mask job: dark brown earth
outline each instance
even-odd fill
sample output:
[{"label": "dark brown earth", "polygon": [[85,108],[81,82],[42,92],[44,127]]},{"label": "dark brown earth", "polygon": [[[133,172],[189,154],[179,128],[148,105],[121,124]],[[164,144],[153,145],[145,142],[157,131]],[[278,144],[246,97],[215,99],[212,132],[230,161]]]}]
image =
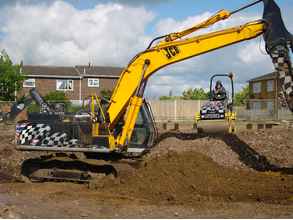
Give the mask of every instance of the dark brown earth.
[{"label": "dark brown earth", "polygon": [[14,150],[13,137],[13,127],[2,127],[0,137],[1,141],[0,150],[0,217],[17,218],[114,218],[193,218],[201,217],[242,218],[278,218],[293,217],[293,136],[292,130],[287,129],[241,132],[237,135],[217,134],[199,134],[171,132],[161,134],[158,143],[151,152],[140,161],[131,166],[127,166],[127,172],[120,172],[117,178],[110,176],[104,178],[97,183],[88,185],[71,183],[22,183],[17,181],[22,161],[30,155]]}]

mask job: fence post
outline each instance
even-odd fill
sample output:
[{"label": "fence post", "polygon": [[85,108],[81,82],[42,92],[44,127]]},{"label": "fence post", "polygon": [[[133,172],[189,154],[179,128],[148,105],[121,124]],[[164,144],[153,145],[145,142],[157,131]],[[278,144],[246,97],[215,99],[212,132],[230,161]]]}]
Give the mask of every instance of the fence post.
[{"label": "fence post", "polygon": [[174,119],[176,123],[177,120],[177,101],[175,98],[174,103]]},{"label": "fence post", "polygon": [[198,105],[199,105],[198,108],[200,112],[201,106],[201,100],[199,98]]}]

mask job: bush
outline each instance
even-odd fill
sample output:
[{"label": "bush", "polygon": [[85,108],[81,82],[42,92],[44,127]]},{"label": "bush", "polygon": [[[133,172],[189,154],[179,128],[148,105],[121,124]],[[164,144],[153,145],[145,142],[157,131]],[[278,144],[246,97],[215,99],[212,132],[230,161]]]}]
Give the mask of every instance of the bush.
[{"label": "bush", "polygon": [[69,111],[69,109],[71,105],[71,103],[66,96],[64,92],[60,91],[53,91],[51,92],[50,92],[46,95],[44,96],[45,102],[46,100],[49,104],[52,103],[50,104],[60,103],[64,103],[65,111]]},{"label": "bush", "polygon": [[56,101],[67,102],[69,101],[64,92],[60,91],[52,91],[54,92],[49,92],[48,94],[44,96],[44,99],[49,102],[52,101]]},{"label": "bush", "polygon": [[70,103],[67,107],[66,111],[71,113],[75,113],[81,110],[82,108],[82,107],[78,105],[74,105]]},{"label": "bush", "polygon": [[101,98],[103,98],[107,100],[110,100],[111,99],[112,91],[108,89],[104,89],[106,90],[101,90],[100,95],[101,93]]},{"label": "bush", "polygon": [[36,112],[40,112],[40,106],[38,104],[34,103],[33,103],[32,104],[28,106],[27,110],[29,113]]},{"label": "bush", "polygon": [[[53,91],[51,92],[50,92],[46,95],[43,97],[45,101],[49,103],[49,104],[60,103],[64,103],[65,107],[65,111],[71,111],[72,104],[71,103],[66,96],[64,92],[60,91]],[[40,110],[40,106],[34,102],[28,107],[28,112],[39,112]]]},{"label": "bush", "polygon": [[243,86],[242,90],[241,90],[235,94],[235,105],[237,106],[241,106],[245,105],[249,98],[249,87],[248,85],[244,87]]}]

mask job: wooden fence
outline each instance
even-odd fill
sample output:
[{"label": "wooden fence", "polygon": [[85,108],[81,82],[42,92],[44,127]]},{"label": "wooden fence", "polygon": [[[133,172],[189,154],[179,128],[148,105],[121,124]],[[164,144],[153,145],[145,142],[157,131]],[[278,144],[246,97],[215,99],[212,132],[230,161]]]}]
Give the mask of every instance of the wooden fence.
[{"label": "wooden fence", "polygon": [[[208,101],[202,100],[161,100],[149,100],[150,105],[154,114],[155,120],[157,122],[175,122],[194,121],[195,113],[199,111],[201,106]],[[244,107],[234,107],[237,114],[237,118],[240,120],[250,120],[254,121],[269,120],[273,121],[284,120],[293,120],[293,114],[288,110],[284,109],[280,109],[276,112],[267,110],[248,110]],[[0,102],[0,110],[4,112],[9,112],[9,106],[13,103],[5,102]]]},{"label": "wooden fence", "polygon": [[[200,111],[200,106],[208,101],[202,100],[175,100],[161,101],[155,100],[157,101],[149,101],[150,104],[155,117],[155,121],[160,122],[173,121],[171,122],[190,121],[194,120],[195,113]],[[265,110],[251,109],[247,109],[243,106],[239,107],[234,107],[234,111],[235,111],[239,120],[262,121],[266,121],[293,120],[293,114],[288,110],[283,108],[276,110],[271,110],[263,109]]]},{"label": "wooden fence", "polygon": [[161,121],[187,121],[194,120],[195,114],[197,112],[200,110],[200,106],[206,102],[208,101],[194,100],[162,100],[152,100],[150,101],[149,102],[151,107],[154,114],[155,120],[156,121],[160,122]]}]

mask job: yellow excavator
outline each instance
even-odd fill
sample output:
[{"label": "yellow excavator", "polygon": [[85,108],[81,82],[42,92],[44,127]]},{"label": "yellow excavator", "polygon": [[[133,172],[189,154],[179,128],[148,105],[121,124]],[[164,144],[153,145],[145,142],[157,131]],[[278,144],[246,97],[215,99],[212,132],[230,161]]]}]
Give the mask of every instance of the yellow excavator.
[{"label": "yellow excavator", "polygon": [[[282,19],[280,9],[274,0],[259,0],[233,11],[221,10],[211,17],[204,21],[180,32],[172,33],[155,38],[149,45],[146,50],[139,53],[132,59],[122,72],[109,102],[105,104],[98,96],[91,96],[87,102],[88,110],[84,109],[73,115],[59,113],[48,108],[42,112],[29,115],[28,120],[18,122],[16,126],[16,148],[21,151],[35,151],[41,153],[50,153],[50,157],[46,156],[25,161],[23,174],[32,180],[58,179],[86,181],[90,177],[83,173],[73,174],[66,171],[69,166],[64,162],[60,168],[56,168],[56,155],[65,154],[69,155],[81,153],[87,158],[105,160],[140,157],[150,150],[155,142],[157,133],[150,107],[143,97],[145,88],[148,80],[154,73],[165,66],[197,56],[234,44],[255,38],[263,34],[266,45],[266,51],[271,57],[279,78],[288,107],[293,111],[293,94],[292,71],[289,50],[293,48],[293,37],[287,30]],[[228,19],[235,14],[245,9],[261,2],[265,5],[262,19],[254,21],[238,26],[204,34],[194,35],[197,31],[211,26],[218,22]],[[51,160],[55,161],[54,165],[46,166]],[[43,172],[36,172],[37,168],[43,168]]]}]

